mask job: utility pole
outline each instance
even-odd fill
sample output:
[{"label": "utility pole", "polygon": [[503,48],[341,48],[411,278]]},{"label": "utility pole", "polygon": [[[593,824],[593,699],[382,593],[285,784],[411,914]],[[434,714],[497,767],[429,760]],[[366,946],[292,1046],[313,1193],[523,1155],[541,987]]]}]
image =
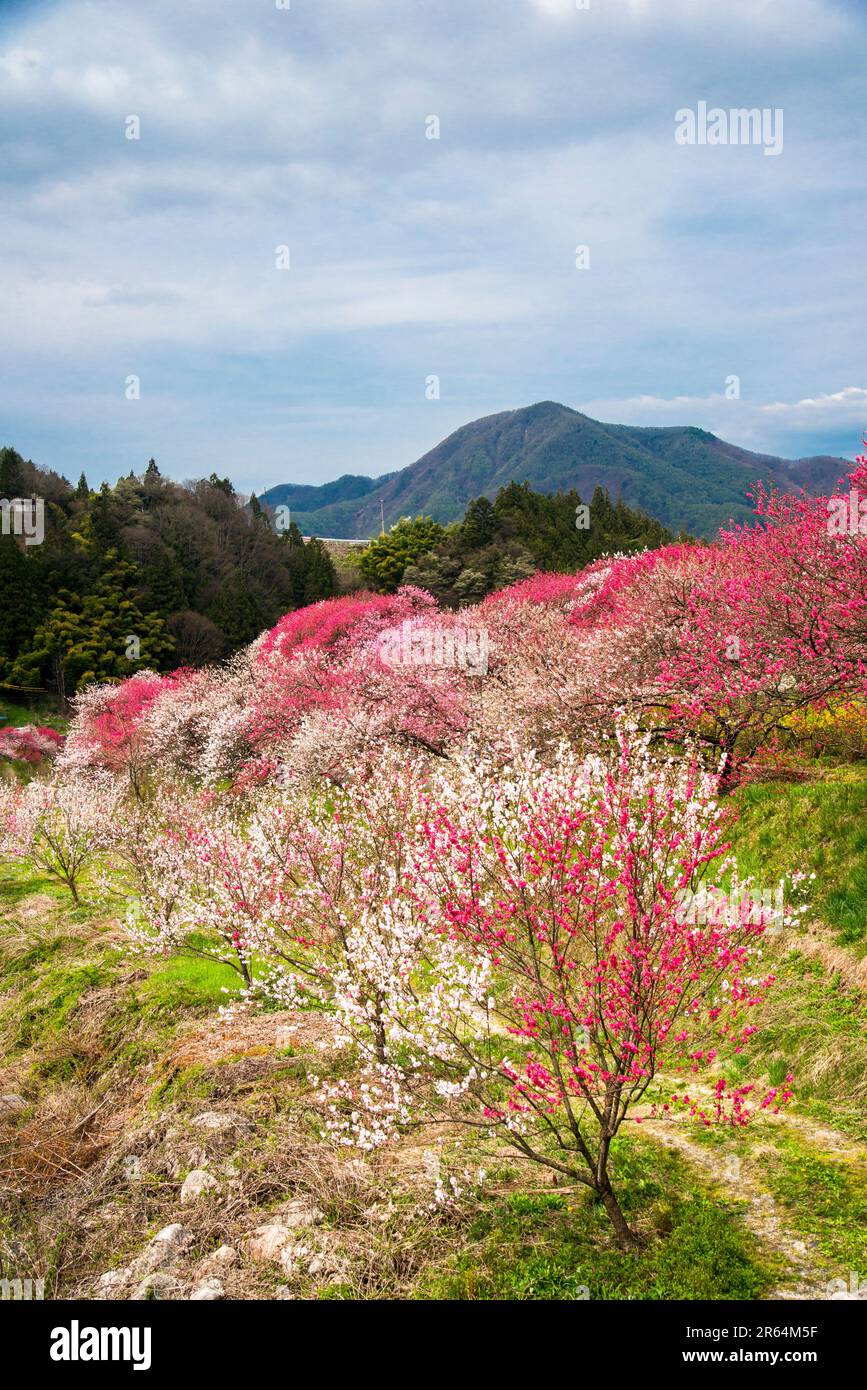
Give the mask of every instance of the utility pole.
[{"label": "utility pole", "polygon": [[382,497],[380,501],[381,515],[381,530],[380,535],[383,536],[385,535],[384,513],[384,503]]}]

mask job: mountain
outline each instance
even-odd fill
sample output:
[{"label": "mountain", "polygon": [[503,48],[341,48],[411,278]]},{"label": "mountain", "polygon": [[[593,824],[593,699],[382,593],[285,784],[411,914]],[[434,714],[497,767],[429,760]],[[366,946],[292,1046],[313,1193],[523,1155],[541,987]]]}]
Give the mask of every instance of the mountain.
[{"label": "mountain", "polygon": [[746,493],[759,478],[774,483],[782,490],[827,491],[852,467],[846,460],[825,456],[794,460],[748,452],[696,427],[641,427],[605,424],[553,401],[482,418],[460,428],[419,460],[396,472],[376,480],[349,475],[318,488],[281,485],[261,494],[264,505],[288,504],[302,532],[323,536],[366,538],[379,532],[382,514],[388,526],[403,516],[428,515],[444,524],[461,517],[469,501],[483,494],[491,498],[509,481],[528,481],[534,490],[548,493],[575,489],[588,501],[598,484],[631,506],[641,508],[675,531],[683,528],[697,535],[709,535],[731,519],[746,520],[753,514]]},{"label": "mountain", "polygon": [[287,505],[300,514],[318,510],[347,501],[356,501],[383,486],[395,475],[391,473],[375,479],[366,476],[346,474],[335,480],[322,485],[280,484],[270,489],[266,495],[268,504],[272,506]]}]

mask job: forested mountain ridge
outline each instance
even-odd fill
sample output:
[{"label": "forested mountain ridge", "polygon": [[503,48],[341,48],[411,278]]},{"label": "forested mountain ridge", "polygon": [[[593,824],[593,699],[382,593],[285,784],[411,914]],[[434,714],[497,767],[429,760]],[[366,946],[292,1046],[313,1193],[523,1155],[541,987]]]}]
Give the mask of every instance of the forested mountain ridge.
[{"label": "forested mountain ridge", "polygon": [[297,526],[278,536],[255,505],[245,508],[229,480],[215,477],[182,485],[164,479],[152,459],[143,473],[91,491],[83,475],[75,489],[56,473],[43,471],[8,447],[0,451],[0,498],[37,497],[44,502],[44,541],[29,546],[13,534],[0,535],[0,591],[5,618],[0,628],[0,685],[26,690],[48,688],[63,698],[93,679],[121,679],[144,665],[159,669],[217,661],[251,640],[288,610],[335,593],[336,579],[331,559],[319,540],[304,543]]},{"label": "forested mountain ridge", "polygon": [[463,426],[413,464],[377,480],[362,494],[362,478],[346,477],[317,489],[280,485],[261,494],[266,507],[288,504],[302,531],[322,535],[365,538],[378,533],[383,515],[387,526],[404,516],[428,515],[443,525],[459,518],[470,501],[482,495],[492,498],[507,483],[527,481],[536,492],[550,493],[575,491],[589,498],[598,487],[653,516],[671,529],[709,536],[731,519],[744,522],[753,514],[747,493],[760,477],[786,491],[829,492],[850,466],[845,460],[826,456],[794,460],[752,453],[693,426],[651,428],[605,424],[555,402],[549,401],[483,418]]},{"label": "forested mountain ridge", "polygon": [[[153,459],[143,471],[92,491],[83,475],[76,488],[56,473],[40,469],[10,448],[0,450],[0,498],[39,497],[44,501],[44,542],[28,547],[20,537],[0,535],[0,585],[6,618],[0,632],[0,686],[51,691],[63,699],[93,680],[119,680],[145,665],[161,670],[218,661],[249,642],[286,612],[361,584],[390,593],[402,582],[425,588],[447,607],[461,607],[540,570],[574,571],[606,553],[660,546],[679,528],[698,536],[752,514],[747,492],[761,477],[782,490],[830,490],[848,466],[843,459],[820,458],[791,461],[746,452],[702,430],[604,425],[551,401],[467,424],[410,467],[376,480],[351,474],[320,486],[283,484],[245,502],[227,477],[178,484],[163,477]],[[361,558],[342,560],[339,575],[327,547],[315,536],[375,537]],[[576,508],[590,502],[589,523],[576,525]],[[274,525],[276,506],[288,506],[291,520],[284,513]]]}]

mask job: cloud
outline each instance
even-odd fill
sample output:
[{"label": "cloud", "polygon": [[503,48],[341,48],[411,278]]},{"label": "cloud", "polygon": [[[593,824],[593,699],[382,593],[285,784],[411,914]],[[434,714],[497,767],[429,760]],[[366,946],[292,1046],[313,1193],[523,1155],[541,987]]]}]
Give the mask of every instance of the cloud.
[{"label": "cloud", "polygon": [[[850,456],[858,449],[860,440],[867,430],[867,389],[851,385],[839,391],[793,402],[756,402],[720,394],[705,397],[685,396],[668,399],[653,396],[589,401],[579,407],[586,413],[612,423],[651,425],[694,425],[710,430],[728,441],[759,452],[777,452],[781,437],[790,442],[809,441],[823,436],[829,440],[848,439],[849,443],[841,456]],[[829,447],[822,452],[834,453],[838,451]]]},{"label": "cloud", "polygon": [[[60,0],[12,10],[0,28],[0,283],[5,329],[0,349],[0,402],[10,441],[51,466],[125,471],[161,447],[168,471],[190,472],[186,459],[209,454],[223,473],[246,455],[253,421],[261,466],[316,482],[373,457],[378,471],[402,465],[464,419],[543,398],[621,402],[656,419],[673,407],[778,450],[794,439],[837,450],[857,404],[815,406],[858,377],[867,295],[861,270],[865,216],[861,87],[867,38],[864,12],[829,0],[731,0],[726,6],[598,0],[580,12],[571,0],[437,0],[293,0],[292,7],[215,5],[212,0]],[[754,148],[678,148],[673,113],[702,99],[725,106],[785,107],[786,151],[773,161]],[[150,403],[136,419],[114,405],[117,381],[140,372]],[[428,411],[422,383],[432,373],[443,378],[442,410]],[[742,377],[744,401],[717,399],[729,374]],[[291,271],[275,270],[275,247],[291,247]],[[590,270],[576,269],[577,245],[590,245]],[[140,117],[141,139],[124,137],[128,115]],[[425,138],[429,114],[440,118],[440,140]],[[748,400],[801,405],[748,407]]]},{"label": "cloud", "polygon": [[767,405],[762,408],[769,416],[779,419],[812,424],[821,416],[844,418],[848,420],[867,420],[867,389],[856,387],[849,387],[835,393],[822,395],[816,398],[807,398],[792,404],[776,402]]}]

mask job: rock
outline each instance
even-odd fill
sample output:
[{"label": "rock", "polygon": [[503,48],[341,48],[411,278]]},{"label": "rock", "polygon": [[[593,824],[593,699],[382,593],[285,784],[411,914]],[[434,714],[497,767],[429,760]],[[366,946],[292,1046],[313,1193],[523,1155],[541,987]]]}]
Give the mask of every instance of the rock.
[{"label": "rock", "polygon": [[149,1276],[157,1270],[175,1261],[185,1249],[192,1238],[191,1234],[181,1223],[174,1223],[160,1230],[130,1267],[130,1274],[139,1279]]},{"label": "rock", "polygon": [[314,1256],[314,1252],[307,1246],[303,1244],[290,1243],[283,1248],[280,1254],[280,1263],[286,1275],[291,1278],[297,1275],[302,1267],[306,1267],[308,1263]]},{"label": "rock", "polygon": [[297,1277],[303,1270],[312,1278],[346,1273],[346,1261],[329,1248],[327,1240],[319,1242],[318,1249],[302,1242],[286,1244],[280,1254],[280,1262],[286,1276],[290,1279]]},{"label": "rock", "polygon": [[287,1226],[279,1223],[271,1223],[258,1228],[247,1241],[247,1251],[251,1259],[258,1263],[266,1263],[270,1261],[279,1259],[283,1248],[290,1242],[290,1232]]},{"label": "rock", "polygon": [[236,1122],[233,1116],[220,1112],[208,1111],[191,1118],[190,1123],[192,1127],[216,1131],[226,1130],[234,1127]]},{"label": "rock", "polygon": [[189,1296],[189,1301],[218,1301],[225,1297],[222,1281],[213,1277],[200,1283]]},{"label": "rock", "polygon": [[142,1280],[130,1296],[130,1301],[141,1301],[153,1299],[168,1299],[180,1293],[182,1286],[180,1280],[168,1274],[157,1272],[150,1274]]},{"label": "rock", "polygon": [[23,1097],[15,1093],[9,1093],[0,1095],[0,1116],[5,1116],[10,1117],[19,1114],[28,1108],[28,1104]]},{"label": "rock", "polygon": [[156,1234],[151,1241],[151,1246],[163,1248],[172,1251],[175,1255],[181,1252],[189,1242],[192,1234],[180,1223],[172,1223]]},{"label": "rock", "polygon": [[290,1201],[280,1208],[280,1218],[283,1224],[290,1228],[309,1226],[316,1224],[324,1219],[324,1213],[304,1198],[298,1198]]},{"label": "rock", "polygon": [[[335,1276],[344,1277],[348,1270],[348,1262],[345,1256],[340,1250],[333,1233],[325,1232],[317,1235],[317,1248],[313,1251],[304,1246],[296,1247],[300,1261],[306,1264],[307,1274],[312,1278]],[[286,1259],[287,1251],[284,1251],[282,1259]]]},{"label": "rock", "polygon": [[293,1300],[295,1296],[285,1284],[277,1288],[274,1295],[275,1299],[285,1301]]},{"label": "rock", "polygon": [[197,1268],[196,1274],[198,1278],[204,1279],[217,1273],[236,1266],[240,1258],[237,1250],[230,1246],[224,1244],[201,1261]]},{"label": "rock", "polygon": [[196,1200],[208,1191],[218,1187],[217,1180],[204,1169],[193,1169],[186,1177],[181,1189],[180,1200],[183,1205]]},{"label": "rock", "polygon": [[129,1267],[108,1271],[101,1275],[97,1281],[95,1291],[95,1299],[115,1299],[131,1278],[131,1271]]}]

